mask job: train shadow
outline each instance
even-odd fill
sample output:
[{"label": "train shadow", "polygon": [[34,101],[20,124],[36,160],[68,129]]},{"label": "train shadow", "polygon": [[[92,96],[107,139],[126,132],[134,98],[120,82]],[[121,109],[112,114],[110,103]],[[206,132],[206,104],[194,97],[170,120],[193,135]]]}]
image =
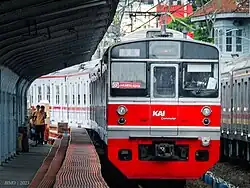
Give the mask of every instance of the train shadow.
[{"label": "train shadow", "polygon": [[[247,159],[248,152],[247,143],[241,141],[237,141],[223,138],[224,137],[221,137],[220,152],[220,158],[219,162],[222,163],[227,163],[241,169],[248,171],[250,170],[250,163],[249,159]],[[236,143],[238,144],[236,147]]]},{"label": "train shadow", "polygon": [[107,148],[106,147],[105,143],[101,140],[99,136],[95,131],[91,130],[87,130],[92,140],[93,144],[94,144],[100,160],[101,165],[101,169],[102,175],[106,182],[110,188],[138,188],[138,184],[134,181],[129,180],[109,161],[107,156],[106,153]]}]

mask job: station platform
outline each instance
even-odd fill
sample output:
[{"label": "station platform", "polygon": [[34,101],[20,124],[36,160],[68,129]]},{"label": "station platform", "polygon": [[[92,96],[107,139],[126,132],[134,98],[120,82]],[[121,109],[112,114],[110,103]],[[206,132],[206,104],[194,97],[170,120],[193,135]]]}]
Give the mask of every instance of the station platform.
[{"label": "station platform", "polygon": [[79,129],[72,129],[70,136],[63,136],[62,138],[55,140],[52,146],[50,145],[46,145],[34,147],[30,147],[30,152],[26,153],[22,153],[11,161],[0,168],[0,187],[18,187],[22,188],[26,187],[33,188],[74,188],[78,187],[91,188],[108,188],[108,186],[101,174],[101,166],[98,154],[87,132],[83,127]]},{"label": "station platform", "polygon": [[32,179],[42,164],[44,159],[48,154],[50,150],[51,146],[49,145],[42,145],[44,146],[32,147],[30,148],[30,152],[26,153],[22,153],[7,163],[4,163],[3,166],[0,166],[0,188],[9,187],[14,187],[19,188],[28,187],[28,186],[32,180]]},{"label": "station platform", "polygon": [[99,157],[93,144],[85,128],[79,129],[73,129],[71,132],[71,138],[64,161],[56,177],[56,181],[54,187],[55,188],[71,188],[75,187],[94,188],[108,188],[107,184],[103,178],[101,172],[101,166],[100,162]]}]

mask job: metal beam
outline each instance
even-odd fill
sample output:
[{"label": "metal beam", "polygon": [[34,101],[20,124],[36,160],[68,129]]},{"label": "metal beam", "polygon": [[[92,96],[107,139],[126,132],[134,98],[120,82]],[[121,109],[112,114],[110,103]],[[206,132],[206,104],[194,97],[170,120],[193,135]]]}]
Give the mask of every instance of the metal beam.
[{"label": "metal beam", "polygon": [[[66,0],[62,0],[60,1],[56,1],[49,3],[31,7],[27,7],[17,10],[1,14],[0,17],[0,24],[4,24],[32,17],[35,17],[45,15],[49,15],[49,14],[54,12],[59,14],[60,13],[59,11],[69,10],[74,11],[72,8],[81,7],[81,9],[88,8],[89,8],[89,3],[85,1],[79,0],[69,0],[71,1]],[[93,0],[89,2],[98,2],[101,0],[97,0],[93,1]],[[93,6],[95,6],[94,3]]]},{"label": "metal beam", "polygon": [[[33,62],[32,60],[26,61],[20,61],[23,62],[15,66],[15,71],[21,74],[21,70],[23,70],[27,68],[29,69],[29,68],[33,70],[35,67],[35,65],[39,65],[40,67],[40,63],[44,62],[42,61],[47,61],[51,59],[51,58],[58,57],[62,57],[67,56],[67,54],[65,55],[62,53],[65,52],[65,48],[64,50],[54,53],[45,54],[44,53],[42,57],[38,57],[36,60],[34,56]],[[73,53],[69,55],[76,54],[81,55],[85,55],[87,54],[83,52],[85,52],[89,51],[89,50],[85,48],[79,49],[79,48],[77,45],[75,48],[69,49],[73,51]],[[81,45],[86,45],[89,44],[90,46],[98,40],[97,38],[97,40],[93,40],[93,42],[86,42]],[[35,64],[33,63],[36,62]],[[80,45],[82,44],[78,44]],[[68,50],[67,48],[66,50]]]},{"label": "metal beam", "polygon": [[[53,49],[54,51],[58,50],[61,48],[68,48],[68,43],[73,42],[77,42],[77,41],[82,39],[86,40],[89,38],[85,38],[88,36],[84,34],[87,32],[86,28],[82,29],[84,30],[80,30],[78,35],[78,38],[76,37],[74,33],[67,33],[75,36],[73,40],[60,40],[57,42],[51,42],[51,45],[48,45],[48,47],[43,47],[47,45],[45,45],[42,43],[32,44],[34,45],[30,47],[30,45],[25,48],[20,48],[18,49],[25,50],[25,53],[21,52],[15,52],[14,55],[10,56],[10,58],[5,59],[4,65],[5,64],[9,66],[10,66],[14,63],[17,63],[13,58],[19,57],[21,56],[22,58],[22,55],[29,56],[29,51],[30,51],[32,55],[32,52],[37,51],[37,50],[41,52],[46,51],[46,48],[48,48],[47,51],[48,51],[52,50],[52,53],[54,53]],[[91,29],[88,31],[93,34],[93,30]],[[65,35],[62,36],[57,38],[61,38],[63,39]],[[82,31],[83,35],[80,35],[79,34],[81,34],[81,31]],[[50,42],[51,40],[55,41],[56,37],[55,39],[51,39]],[[49,41],[45,41],[43,42],[47,42]],[[91,36],[91,35],[92,34],[88,35]],[[19,55],[20,53],[20,56]],[[19,61],[18,63],[19,64]]]},{"label": "metal beam", "polygon": [[[69,29],[70,28],[74,28],[76,31],[81,30],[84,28],[88,29],[87,28],[94,24],[97,24],[107,17],[105,14],[101,14],[97,16],[102,16],[102,18],[103,19],[98,19],[90,24],[88,19],[79,19],[75,21],[73,21],[69,23],[57,25],[56,27],[52,27],[50,31],[50,38],[54,38],[59,37],[65,35],[70,32]],[[45,35],[39,35],[41,36],[29,37],[23,37],[25,40],[21,43],[18,41],[9,40],[9,42],[6,42],[6,40],[2,42],[0,42],[0,56],[3,56],[5,53],[10,51],[11,49],[23,46],[25,46],[42,41],[50,39],[49,38],[49,37]],[[45,30],[41,30],[41,32],[45,32]],[[8,46],[6,45],[11,44]],[[23,38],[22,37],[18,37],[21,38]]]},{"label": "metal beam", "polygon": [[[42,69],[37,71],[39,72],[33,72],[35,73],[34,75],[30,74],[25,73],[27,74],[24,75],[28,75],[24,77],[30,80],[33,80],[40,77],[41,76],[57,70],[65,68],[63,66],[63,64],[58,64],[58,66],[57,67],[53,66],[51,66],[51,64],[47,62],[44,62],[45,67],[47,67],[47,69]],[[89,56],[89,57],[86,56],[81,59],[76,60],[78,61],[73,60],[73,58],[67,59],[67,60],[69,64],[70,65],[74,65],[79,64],[89,59],[90,55]],[[55,58],[54,61],[58,62],[58,58]],[[73,62],[72,64],[69,62]],[[32,79],[33,78],[35,79]]]},{"label": "metal beam", "polygon": [[15,46],[14,50],[9,51],[9,52],[1,57],[0,58],[0,63],[1,61],[3,65],[5,65],[7,60],[10,57],[16,56],[18,53],[22,53],[24,51],[30,50],[44,46],[48,45],[48,46],[54,43],[59,42],[63,42],[63,41],[68,39],[69,40],[74,40],[82,36],[84,32],[86,29],[83,25],[81,31],[79,28],[77,36],[76,33],[72,33],[68,32],[67,34],[61,35],[55,38],[48,40],[41,40],[26,46],[16,47]]},{"label": "metal beam", "polygon": [[[37,24],[37,29],[39,33],[41,31],[39,30],[50,28],[48,29],[52,30],[52,27],[57,27],[57,25],[69,23],[75,20],[83,18],[82,19],[84,20],[93,17],[95,18],[101,14],[107,14],[108,10],[107,8],[97,9],[99,8],[93,8],[93,9],[92,13],[90,10],[86,11],[76,12],[70,15],[60,15],[60,17],[46,17],[46,19],[40,20],[36,20]],[[28,25],[27,21],[19,21],[19,22],[11,24],[2,25],[2,29],[0,35],[0,40],[8,39],[12,37],[21,36],[29,34],[28,29],[29,25]]]},{"label": "metal beam", "polygon": [[[43,51],[37,51],[36,54],[32,53],[33,54],[29,54],[23,57],[21,53],[21,55],[16,57],[15,60],[15,62],[19,62],[19,64],[26,64],[29,62],[33,62],[38,59],[41,59],[46,58],[52,54],[65,54],[70,51],[75,52],[72,50],[81,50],[86,48],[86,46],[85,45],[93,41],[94,38],[93,37],[91,41],[87,41],[85,37],[84,38],[77,40],[68,42],[63,44],[61,43],[56,46],[52,46],[51,49],[47,49]],[[88,35],[91,36],[91,34]],[[95,40],[94,40],[95,42],[97,41]]]},{"label": "metal beam", "polygon": [[[13,0],[11,1],[7,1],[1,2],[0,10],[0,14],[4,14],[2,13],[13,11],[27,7],[31,7],[35,5],[38,5],[45,2],[44,0],[35,0],[37,1],[31,0],[27,0],[23,1],[17,0]],[[53,2],[53,0],[47,0],[47,2]]]}]

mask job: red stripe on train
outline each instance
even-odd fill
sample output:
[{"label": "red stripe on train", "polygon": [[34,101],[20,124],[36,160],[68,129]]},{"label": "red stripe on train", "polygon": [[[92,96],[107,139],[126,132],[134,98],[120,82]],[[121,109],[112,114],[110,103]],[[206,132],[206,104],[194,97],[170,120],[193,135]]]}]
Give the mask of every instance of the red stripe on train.
[{"label": "red stripe on train", "polygon": [[[116,125],[119,118],[119,116],[116,111],[119,105],[124,105],[129,110],[124,116],[126,122],[124,126],[127,125],[133,126],[134,125],[142,125],[149,126],[147,125],[160,126],[177,126],[175,125],[184,126],[203,126],[203,119],[205,118],[201,112],[201,109],[205,106],[203,105],[161,105],[156,104],[152,105],[146,104],[109,104],[107,114],[108,112],[108,125]],[[211,122],[209,126],[219,126],[221,123],[221,107],[217,105],[212,105],[210,106],[212,113],[209,117]]]},{"label": "red stripe on train", "polygon": [[[90,107],[69,107],[55,106],[50,106],[49,109],[52,110],[64,110],[79,111],[85,111],[90,110]],[[30,106],[33,108],[35,108],[35,106]]]}]

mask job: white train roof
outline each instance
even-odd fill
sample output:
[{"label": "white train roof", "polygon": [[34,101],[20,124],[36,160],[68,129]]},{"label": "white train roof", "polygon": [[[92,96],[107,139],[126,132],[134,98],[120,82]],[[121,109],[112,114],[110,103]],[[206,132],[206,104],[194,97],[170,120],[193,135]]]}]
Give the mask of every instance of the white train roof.
[{"label": "white train roof", "polygon": [[[161,32],[161,29],[155,28],[148,28],[150,29],[137,30],[139,31],[132,32],[128,34],[123,37],[121,37],[121,42],[130,40],[134,40],[139,39],[146,38],[147,33],[148,31],[153,32]],[[184,34],[181,32],[171,29],[166,28],[166,32],[169,33],[173,33],[173,37],[171,38],[184,38]],[[189,36],[187,36],[187,39],[194,40]]]},{"label": "white train roof", "polygon": [[49,74],[43,76],[40,78],[52,77],[50,76],[57,77],[71,75],[78,74],[80,73],[87,74],[91,72],[93,68],[94,68],[99,64],[101,59],[96,59],[94,60],[88,61],[83,63],[66,68]]},{"label": "white train roof", "polygon": [[250,55],[245,55],[247,56],[238,57],[240,58],[235,59],[223,67],[222,73],[227,73],[231,71],[234,71],[240,69],[249,68],[250,66]]}]

